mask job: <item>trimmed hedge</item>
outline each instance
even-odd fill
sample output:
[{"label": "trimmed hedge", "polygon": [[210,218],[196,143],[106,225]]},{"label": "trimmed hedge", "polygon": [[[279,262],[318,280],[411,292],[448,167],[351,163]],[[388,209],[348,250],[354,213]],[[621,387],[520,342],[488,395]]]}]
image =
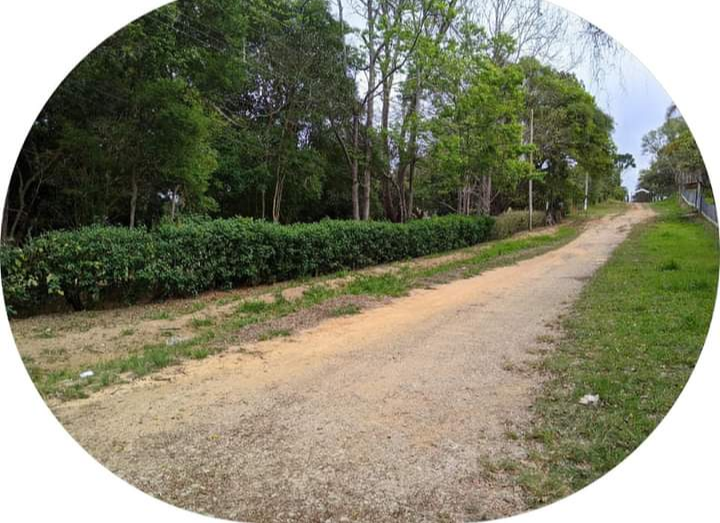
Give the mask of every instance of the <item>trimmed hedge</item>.
[{"label": "trimmed hedge", "polygon": [[0,264],[5,302],[10,312],[29,312],[61,295],[76,310],[107,300],[133,301],[140,297],[152,298],[193,295],[206,290],[272,282],[374,265],[456,249],[480,243],[491,238],[494,220],[486,217],[445,216],[399,224],[383,222],[325,221],[309,224],[282,225],[242,218],[210,220],[191,220],[178,224],[163,224],[153,229],[94,226],[71,231],[50,232],[30,241],[22,247],[2,246],[0,250]]}]

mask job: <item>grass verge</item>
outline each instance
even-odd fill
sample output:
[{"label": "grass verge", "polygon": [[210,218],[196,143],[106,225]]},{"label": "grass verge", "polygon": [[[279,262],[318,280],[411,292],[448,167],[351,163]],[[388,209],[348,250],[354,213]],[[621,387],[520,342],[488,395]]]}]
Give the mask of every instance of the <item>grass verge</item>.
[{"label": "grass verge", "polygon": [[[564,337],[541,364],[551,375],[535,405],[537,416],[533,431],[527,435],[531,449],[530,460],[519,475],[519,481],[525,490],[532,506],[545,504],[578,490],[615,467],[649,435],[670,409],[690,376],[704,343],[711,319],[717,286],[718,264],[717,231],[706,224],[690,217],[673,200],[654,205],[659,214],[656,220],[635,230],[591,280],[564,324]],[[585,394],[598,394],[600,399],[596,406],[583,406],[579,401]]]}]

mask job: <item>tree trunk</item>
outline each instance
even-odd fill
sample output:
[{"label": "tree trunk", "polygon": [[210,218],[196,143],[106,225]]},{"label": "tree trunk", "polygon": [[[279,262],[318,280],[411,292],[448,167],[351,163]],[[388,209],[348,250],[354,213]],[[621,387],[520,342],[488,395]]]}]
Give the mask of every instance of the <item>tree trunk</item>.
[{"label": "tree trunk", "polygon": [[274,194],[273,201],[272,213],[273,223],[280,223],[280,213],[282,200],[282,196],[284,183],[284,175],[282,174],[281,165],[279,164],[276,170],[276,181]]},{"label": "tree trunk", "polygon": [[176,185],[173,190],[172,192],[171,215],[171,221],[175,221],[176,210],[178,201],[178,197],[180,186]]},{"label": "tree trunk", "polygon": [[131,193],[129,225],[130,228],[134,228],[135,224],[137,204],[138,192],[138,186],[136,174],[133,171],[131,178]]},{"label": "tree trunk", "polygon": [[261,190],[261,216],[262,220],[265,220],[266,216],[266,189],[263,187]]},{"label": "tree trunk", "polygon": [[3,210],[2,224],[0,232],[0,241],[5,242],[9,240],[8,237],[9,213],[9,193],[6,197],[5,204]]},{"label": "tree trunk", "polygon": [[106,224],[109,222],[110,215],[109,208],[110,208],[109,201],[110,203],[111,183],[110,175],[109,171],[104,171],[104,195],[105,195],[103,203],[103,223]]},{"label": "tree trunk", "polygon": [[381,124],[381,131],[383,151],[383,167],[386,172],[382,179],[383,205],[385,217],[392,221],[397,221],[401,219],[397,214],[394,203],[390,178],[392,175],[392,168],[390,154],[389,131],[390,98],[392,87],[392,75],[383,82]]},{"label": "tree trunk", "polygon": [[415,119],[419,113],[420,107],[420,96],[422,77],[421,69],[418,69],[416,74],[415,83],[415,87],[413,91],[412,105],[410,115],[411,119],[411,127],[409,148],[410,150],[410,156],[408,178],[408,188],[405,207],[406,211],[405,221],[412,217],[414,202],[414,182],[417,160],[417,123]]},{"label": "tree trunk", "polygon": [[18,202],[18,207],[16,211],[15,217],[9,231],[9,240],[14,242],[16,238],[17,229],[23,214],[25,210],[25,197],[27,190],[27,188],[24,183],[24,180],[20,171],[18,170],[19,179]]},{"label": "tree trunk", "polygon": [[[530,153],[530,163],[532,170],[531,176],[529,180],[528,190],[529,214],[529,230],[532,231],[533,227],[533,181],[532,177],[534,174],[535,169],[534,160],[534,155],[532,151]],[[534,109],[531,108],[530,117],[530,131],[529,144],[532,146],[534,143]]]},{"label": "tree trunk", "polygon": [[359,150],[359,114],[353,114],[352,133],[353,156],[351,160],[351,177],[352,185],[351,189],[352,193],[352,214],[353,220],[360,220],[359,180],[358,150]]},{"label": "tree trunk", "polygon": [[403,165],[398,168],[396,184],[397,185],[398,199],[397,220],[403,223],[407,220],[407,210],[405,198],[406,198],[405,191],[405,184],[406,172],[409,166]]},{"label": "tree trunk", "polygon": [[414,156],[411,162],[408,179],[407,198],[407,203],[405,207],[405,212],[406,214],[404,222],[413,218],[414,201],[414,181],[416,162],[416,157]]},{"label": "tree trunk", "polygon": [[[359,185],[358,157],[359,145],[359,109],[355,106],[353,107],[351,128],[352,140],[352,154],[349,160],[351,175],[351,186],[352,216],[353,220],[360,220]],[[345,35],[343,35],[343,65],[346,71],[348,67],[348,51],[345,39]],[[342,0],[337,0],[337,5],[340,24],[344,27],[343,4]],[[341,139],[338,133],[338,139]]]},{"label": "tree trunk", "polygon": [[[370,91],[368,94],[366,116],[365,165],[363,175],[363,185],[362,220],[369,220],[370,214],[371,184],[372,142],[374,111],[374,93]],[[373,0],[367,0],[368,53],[368,90],[374,90],[376,81],[376,51],[374,43],[375,35],[375,11]]]},{"label": "tree trunk", "polygon": [[487,215],[491,215],[492,191],[492,179],[490,175],[483,175],[481,179],[479,196],[478,207],[478,214]]}]

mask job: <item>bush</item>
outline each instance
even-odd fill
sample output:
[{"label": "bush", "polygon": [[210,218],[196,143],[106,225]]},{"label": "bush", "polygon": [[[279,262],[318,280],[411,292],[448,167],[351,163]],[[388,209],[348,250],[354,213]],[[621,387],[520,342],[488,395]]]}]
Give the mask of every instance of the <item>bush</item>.
[{"label": "bush", "polygon": [[[492,235],[492,239],[504,239],[514,234],[528,229],[528,211],[509,211],[495,217],[495,223]],[[533,227],[540,227],[545,225],[545,211],[533,211]]]},{"label": "bush", "polygon": [[326,221],[285,226],[249,219],[190,220],[179,224],[163,224],[152,230],[99,226],[87,227],[72,231],[54,231],[32,240],[22,247],[2,246],[0,250],[3,290],[9,312],[28,311],[46,304],[56,296],[62,296],[75,310],[108,300],[133,301],[142,296],[151,298],[193,295],[206,290],[272,282],[368,266],[460,248],[486,241],[494,228],[492,218],[456,216],[446,216],[399,224],[380,222]]}]

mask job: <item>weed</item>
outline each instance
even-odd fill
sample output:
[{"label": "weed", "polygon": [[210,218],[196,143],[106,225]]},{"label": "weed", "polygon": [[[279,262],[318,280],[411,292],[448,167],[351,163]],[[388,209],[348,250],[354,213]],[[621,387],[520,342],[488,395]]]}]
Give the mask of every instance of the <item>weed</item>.
[{"label": "weed", "polygon": [[190,303],[187,309],[188,312],[193,313],[198,312],[203,310],[207,307],[207,303],[203,301],[198,300]]},{"label": "weed", "polygon": [[361,275],[354,277],[350,283],[344,289],[347,294],[356,295],[385,296],[395,297],[405,295],[410,288],[410,283],[407,278],[403,278],[402,275],[398,275],[389,273],[378,275]]},{"label": "weed", "polygon": [[201,348],[193,350],[190,354],[190,358],[198,360],[203,359],[209,356],[210,352],[207,348]]},{"label": "weed", "polygon": [[206,318],[191,318],[190,324],[193,328],[197,329],[211,326],[214,324],[214,320],[208,317]]},{"label": "weed", "polygon": [[349,304],[347,305],[341,306],[334,309],[331,313],[332,316],[337,317],[358,314],[361,310],[360,306],[353,304]]},{"label": "weed", "polygon": [[320,304],[335,296],[338,293],[326,285],[313,285],[313,286],[304,291],[302,299],[305,306],[311,306]]},{"label": "weed", "polygon": [[265,332],[259,336],[259,341],[266,341],[278,337],[287,337],[291,335],[291,331],[287,329],[272,329]]},{"label": "weed", "polygon": [[259,300],[250,300],[242,302],[236,309],[236,312],[248,314],[256,314],[264,312],[271,308],[273,304],[265,301]]},{"label": "weed", "polygon": [[164,310],[158,311],[153,311],[149,313],[145,316],[145,319],[152,320],[169,320],[174,319],[174,315],[169,312]]}]

